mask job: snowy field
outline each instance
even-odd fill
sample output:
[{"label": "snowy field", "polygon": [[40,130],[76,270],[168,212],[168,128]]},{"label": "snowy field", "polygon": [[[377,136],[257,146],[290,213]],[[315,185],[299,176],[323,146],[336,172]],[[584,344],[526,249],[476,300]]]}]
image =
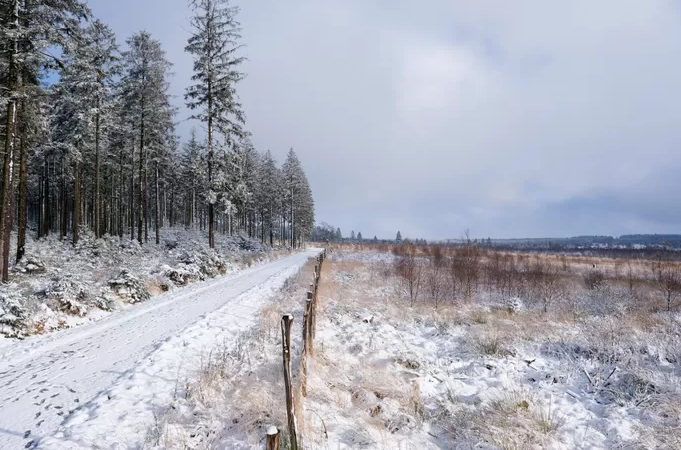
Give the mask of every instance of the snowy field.
[{"label": "snowy field", "polygon": [[257,322],[261,308],[271,301],[272,295],[316,252],[308,251],[166,294],[161,295],[147,302],[118,311],[98,322],[44,336],[34,336],[0,349],[0,449],[36,448],[53,449],[118,449],[141,448],[156,420],[183,388],[183,382],[200,367],[214,347],[238,344],[241,335]]},{"label": "snowy field", "polygon": [[150,242],[142,246],[126,237],[122,238],[107,236],[96,241],[89,230],[85,230],[80,243],[74,248],[69,240],[61,242],[55,235],[40,241],[29,240],[26,255],[20,264],[12,267],[10,284],[0,286],[0,346],[9,344],[3,337],[22,337],[70,327],[100,319],[111,311],[146,300],[161,293],[174,290],[192,283],[205,280],[284,255],[284,251],[273,252],[258,242],[238,236],[217,236],[216,249],[210,249],[203,233],[181,229],[166,229],[162,231],[160,246]]},{"label": "snowy field", "polygon": [[556,297],[545,313],[538,299],[506,296],[486,284],[482,268],[470,298],[462,295],[462,285],[436,305],[429,293],[430,268],[427,256],[419,256],[422,266],[420,294],[412,303],[404,278],[399,275],[399,255],[358,250],[330,252],[322,272],[315,353],[308,366],[308,397],[302,397],[300,387],[301,318],[305,296],[313,277],[310,252],[186,288],[119,312],[98,323],[25,342],[3,357],[0,372],[5,388],[0,389],[1,436],[5,441],[45,449],[262,450],[267,429],[276,425],[287,439],[280,322],[283,313],[293,313],[292,348],[296,412],[304,449],[681,449],[681,338],[678,313],[661,310],[654,301],[659,294],[642,278],[628,295],[608,277],[595,289],[586,289],[581,272],[593,265],[585,260],[567,261],[567,295]]},{"label": "snowy field", "polygon": [[[610,303],[608,307],[587,308],[589,302],[556,301],[547,313],[529,299],[505,299],[479,286],[470,299],[443,300],[436,309],[423,288],[421,299],[410,306],[403,281],[395,274],[396,257],[381,252],[334,252],[324,265],[320,294],[320,314],[315,357],[309,362],[308,397],[296,394],[299,428],[307,449],[681,449],[681,339],[677,313],[649,312],[626,303],[616,292],[605,289],[596,294],[574,284],[575,295]],[[312,276],[309,265],[275,302],[264,307],[257,322],[234,342],[217,345],[203,360],[199,371],[179,382],[177,393],[148,431],[144,449],[263,449],[265,432],[271,424],[286,432],[279,322],[283,313],[294,313],[293,358],[296,385],[300,388],[300,324],[305,291]]]}]

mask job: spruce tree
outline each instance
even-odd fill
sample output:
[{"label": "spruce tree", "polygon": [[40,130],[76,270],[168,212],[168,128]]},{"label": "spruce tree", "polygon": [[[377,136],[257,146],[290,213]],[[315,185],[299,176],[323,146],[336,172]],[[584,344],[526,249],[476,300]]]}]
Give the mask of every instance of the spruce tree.
[{"label": "spruce tree", "polygon": [[[159,41],[153,39],[148,32],[143,31],[134,35],[127,41],[129,48],[124,54],[125,74],[122,80],[122,88],[126,110],[130,117],[130,122],[136,136],[134,140],[138,153],[138,177],[136,206],[133,210],[137,216],[137,240],[141,244],[148,239],[148,166],[150,154],[154,158],[156,152],[166,143],[172,134],[174,109],[170,105],[168,89],[171,64],[167,59]],[[134,153],[131,158],[134,162]]]},{"label": "spruce tree", "polygon": [[[194,57],[193,85],[188,88],[185,97],[188,107],[196,112],[191,117],[206,124],[207,132],[207,161],[208,183],[212,191],[215,174],[216,132],[222,135],[224,143],[230,148],[235,138],[243,134],[242,127],[245,120],[236,92],[236,84],[245,77],[237,68],[245,59],[236,55],[240,47],[240,28],[236,19],[239,9],[229,5],[229,0],[189,0],[194,13],[191,23],[193,31],[185,50]],[[218,196],[211,192],[208,197],[208,224],[209,246],[214,249],[215,204]]]}]

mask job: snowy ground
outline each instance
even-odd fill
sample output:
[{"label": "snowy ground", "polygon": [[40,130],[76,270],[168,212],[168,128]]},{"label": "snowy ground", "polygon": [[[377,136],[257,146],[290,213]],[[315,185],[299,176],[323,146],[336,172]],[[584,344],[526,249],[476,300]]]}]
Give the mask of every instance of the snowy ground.
[{"label": "snowy ground", "polygon": [[564,309],[546,313],[530,308],[513,310],[485,295],[467,302],[444,302],[436,311],[431,301],[421,301],[411,308],[394,274],[391,255],[369,252],[333,253],[324,265],[320,295],[320,313],[314,359],[310,359],[307,398],[300,393],[300,324],[304,294],[311,278],[309,266],[273,303],[262,308],[259,321],[241,335],[238,345],[220,344],[181,385],[147,433],[146,449],[197,449],[246,450],[262,448],[266,430],[273,424],[286,433],[279,324],[283,312],[295,315],[292,350],[299,430],[307,449],[681,449],[681,337],[678,316],[630,311],[595,316]]},{"label": "snowy ground", "polygon": [[155,295],[227,273],[284,255],[281,251],[273,252],[259,243],[239,236],[217,236],[216,250],[208,248],[206,237],[200,231],[179,229],[163,229],[159,246],[151,242],[141,246],[135,241],[108,236],[96,241],[90,231],[85,231],[80,243],[74,248],[69,241],[60,242],[55,235],[39,241],[29,239],[26,255],[20,264],[11,268],[10,284],[0,286],[0,346],[5,344],[3,336],[22,337],[74,326],[100,319],[113,310],[146,300]]},{"label": "snowy ground", "polygon": [[336,253],[328,260],[321,294],[323,310],[318,339],[322,349],[311,366],[310,395],[305,401],[308,441],[313,448],[433,449],[437,448],[476,449],[614,449],[681,449],[681,336],[678,316],[632,314],[575,318],[573,314],[548,314],[531,310],[511,312],[507,307],[489,302],[445,304],[436,311],[431,301],[421,302],[411,309],[403,297],[384,257],[376,256],[374,263],[366,256],[354,259]]},{"label": "snowy ground", "polygon": [[[196,309],[172,294],[137,307],[150,307],[168,297],[173,313],[144,315],[117,324],[112,317],[93,326],[67,331],[80,337],[52,347],[49,335],[42,348],[28,346],[10,356],[22,374],[16,388],[0,389],[0,436],[10,436],[23,445],[42,435],[38,449],[115,449],[174,450],[184,449],[261,450],[267,428],[274,424],[287,436],[281,354],[280,319],[284,313],[293,313],[292,357],[299,430],[305,449],[681,449],[681,337],[678,314],[644,312],[635,306],[575,309],[570,301],[545,314],[535,307],[510,306],[483,289],[473,299],[442,302],[437,310],[430,300],[420,300],[411,308],[394,270],[394,257],[384,252],[333,252],[323,266],[315,356],[309,362],[308,397],[302,397],[300,389],[301,318],[305,295],[312,278],[312,264],[304,254],[289,258],[276,277],[182,331],[172,331],[173,323]],[[220,306],[210,286],[228,289],[218,280],[188,288],[185,297]],[[110,363],[92,359],[93,371],[78,385],[68,373],[85,370],[87,359],[102,351],[113,351]],[[172,330],[154,339],[146,338],[143,324],[152,323],[151,330],[159,330],[161,321]],[[122,358],[124,348],[134,348],[138,342],[144,350]],[[13,411],[4,413],[14,398],[6,394],[22,395]],[[0,364],[0,382],[12,373]],[[6,428],[3,419],[16,416],[15,426]],[[68,415],[55,434],[40,428],[53,429]],[[49,358],[60,358],[49,367]],[[96,343],[101,349],[85,348]]]},{"label": "snowy ground", "polygon": [[141,448],[157,418],[182,388],[182,382],[202,364],[202,360],[215,346],[236,344],[235,337],[250,329],[258,319],[260,310],[270,299],[272,294],[312,256],[315,251],[309,251],[158,296],[148,301],[113,313],[98,322],[44,336],[35,336],[0,347],[0,449],[14,449],[38,447],[45,449],[108,449]]}]

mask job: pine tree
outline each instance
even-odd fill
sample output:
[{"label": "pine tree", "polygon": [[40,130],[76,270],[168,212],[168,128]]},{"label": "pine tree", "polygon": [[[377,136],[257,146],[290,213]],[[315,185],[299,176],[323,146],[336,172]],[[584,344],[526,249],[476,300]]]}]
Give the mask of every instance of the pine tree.
[{"label": "pine tree", "polygon": [[356,239],[356,236],[354,230],[352,230],[350,235],[350,239],[353,243]]},{"label": "pine tree", "polygon": [[[125,62],[125,74],[122,81],[126,109],[130,117],[131,124],[136,134],[136,143],[139,155],[138,185],[136,210],[137,218],[137,239],[140,244],[148,239],[148,166],[150,153],[160,149],[172,134],[174,109],[170,105],[168,90],[171,64],[167,60],[159,41],[153,39],[148,32],[143,31],[134,35],[127,41],[129,48],[124,54]],[[130,159],[134,161],[134,152]]]},{"label": "pine tree", "polygon": [[308,181],[298,158],[293,149],[290,149],[285,162],[282,167],[282,171],[285,185],[285,193],[286,209],[285,216],[288,219],[289,227],[290,246],[294,248],[311,237],[314,226],[314,203]]},{"label": "pine tree", "polygon": [[401,244],[402,242],[402,236],[400,231],[398,231],[395,240],[397,244]]},{"label": "pine tree", "polygon": [[120,58],[118,45],[113,31],[99,20],[95,20],[85,31],[86,46],[84,49],[87,66],[88,87],[91,104],[91,113],[94,117],[94,133],[95,137],[94,162],[94,231],[97,238],[102,237],[102,230],[104,226],[101,208],[102,204],[101,191],[101,158],[102,128],[107,126],[112,119],[110,115],[113,109],[114,78],[119,75],[120,67]]},{"label": "pine tree", "polygon": [[275,222],[281,202],[281,196],[283,188],[282,184],[282,176],[269,150],[268,150],[262,159],[259,165],[259,170],[257,174],[257,185],[255,197],[255,203],[261,219],[261,239],[263,243],[269,238],[270,245],[273,245],[275,230]]},{"label": "pine tree", "polygon": [[[222,135],[225,144],[230,147],[235,137],[243,135],[242,126],[245,120],[236,92],[236,84],[243,79],[244,75],[236,69],[245,58],[235,56],[239,48],[240,31],[239,24],[236,19],[239,9],[229,5],[228,0],[189,0],[194,13],[191,23],[193,31],[185,50],[194,57],[194,74],[192,80],[196,83],[188,88],[185,98],[190,109],[197,111],[192,117],[206,124],[207,130],[207,154],[208,180],[211,190],[213,189],[215,161],[216,131]],[[209,247],[215,248],[214,228],[215,224],[214,206],[218,198],[211,192],[208,197],[208,223]]]},{"label": "pine tree", "polygon": [[357,241],[361,243],[363,240],[362,233],[360,232],[358,232],[357,237]]}]

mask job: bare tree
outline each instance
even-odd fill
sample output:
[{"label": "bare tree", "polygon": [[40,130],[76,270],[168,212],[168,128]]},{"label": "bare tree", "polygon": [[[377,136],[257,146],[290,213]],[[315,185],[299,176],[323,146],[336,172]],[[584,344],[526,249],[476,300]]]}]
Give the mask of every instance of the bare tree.
[{"label": "bare tree", "polygon": [[541,300],[544,312],[548,312],[549,306],[559,299],[563,297],[565,293],[565,285],[564,280],[557,267],[549,263],[538,258],[536,276],[537,274],[537,293]]},{"label": "bare tree", "polygon": [[478,282],[480,269],[481,250],[478,245],[471,242],[468,229],[464,233],[465,239],[465,243],[462,247],[458,249],[454,258],[455,270],[459,275],[460,280],[465,298],[470,299],[473,291]]},{"label": "bare tree", "polygon": [[674,306],[677,299],[681,294],[681,268],[678,263],[674,261],[666,254],[661,253],[651,265],[652,281],[657,288],[664,296],[666,301],[667,311],[671,311]]},{"label": "bare tree", "polygon": [[398,255],[396,267],[397,275],[405,285],[410,299],[410,304],[412,307],[417,300],[422,281],[423,265],[421,259],[417,253],[418,251],[415,245],[408,243],[395,248],[394,252]]},{"label": "bare tree", "polygon": [[442,247],[438,245],[433,245],[428,248],[428,266],[426,271],[425,280],[428,287],[428,292],[435,305],[435,309],[438,309],[439,304],[442,299],[445,289],[445,279],[444,274],[446,266],[446,259]]}]

